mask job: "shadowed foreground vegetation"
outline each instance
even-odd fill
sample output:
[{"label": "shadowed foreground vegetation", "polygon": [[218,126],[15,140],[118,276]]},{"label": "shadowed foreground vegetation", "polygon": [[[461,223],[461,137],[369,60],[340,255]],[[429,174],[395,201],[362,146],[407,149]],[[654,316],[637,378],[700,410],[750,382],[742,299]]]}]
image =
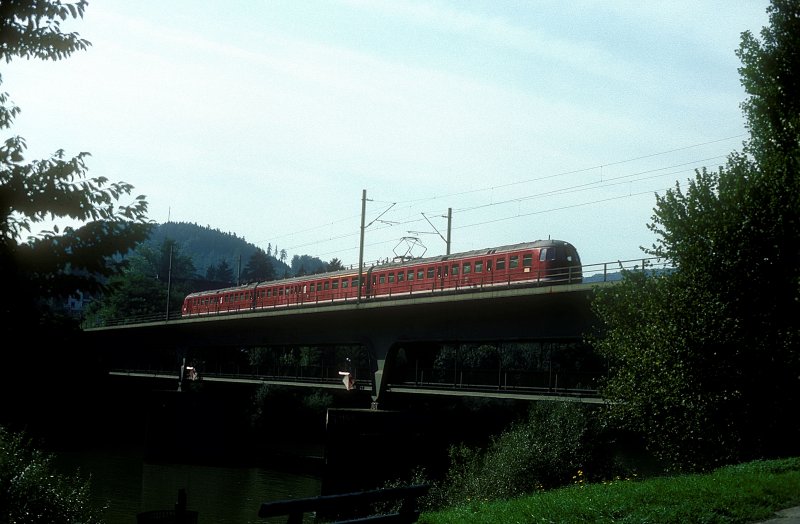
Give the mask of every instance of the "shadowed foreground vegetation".
[{"label": "shadowed foreground vegetation", "polygon": [[650,478],[645,480],[624,479],[587,485],[580,475],[576,476],[574,485],[507,500],[491,502],[466,501],[461,505],[443,511],[423,513],[419,522],[430,524],[453,523],[646,523],[750,523],[769,518],[776,511],[800,504],[800,457],[758,461],[723,467],[709,473]]},{"label": "shadowed foreground vegetation", "polygon": [[57,474],[52,464],[53,456],[38,449],[27,435],[0,427],[0,523],[31,524],[47,523],[51,524],[70,523],[97,524],[104,522],[102,516],[103,508],[93,507],[90,501],[90,480],[82,477],[78,471],[72,476]]}]

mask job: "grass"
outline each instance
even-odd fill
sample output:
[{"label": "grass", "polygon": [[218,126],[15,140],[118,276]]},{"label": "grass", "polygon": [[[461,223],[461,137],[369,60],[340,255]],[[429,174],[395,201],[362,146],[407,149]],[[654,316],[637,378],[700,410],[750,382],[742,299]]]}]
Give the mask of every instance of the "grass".
[{"label": "grass", "polygon": [[769,518],[776,511],[800,504],[800,457],[786,459],[759,461],[724,467],[707,474],[684,475],[640,480],[632,479],[594,484],[577,483],[571,486],[505,501],[490,502],[468,501],[463,505],[437,512],[424,512],[418,521],[423,524],[464,523],[582,523],[647,523],[652,524],[681,523],[750,523]]}]

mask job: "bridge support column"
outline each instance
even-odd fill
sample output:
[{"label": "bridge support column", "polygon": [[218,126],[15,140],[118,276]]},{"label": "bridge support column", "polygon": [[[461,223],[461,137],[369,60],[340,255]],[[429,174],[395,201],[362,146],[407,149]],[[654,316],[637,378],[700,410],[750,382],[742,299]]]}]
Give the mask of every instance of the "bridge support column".
[{"label": "bridge support column", "polygon": [[375,410],[379,409],[380,397],[385,394],[386,388],[387,369],[390,371],[396,353],[395,342],[393,339],[381,337],[372,339],[368,342],[368,346],[372,355],[374,363],[373,367],[374,387],[371,408]]}]

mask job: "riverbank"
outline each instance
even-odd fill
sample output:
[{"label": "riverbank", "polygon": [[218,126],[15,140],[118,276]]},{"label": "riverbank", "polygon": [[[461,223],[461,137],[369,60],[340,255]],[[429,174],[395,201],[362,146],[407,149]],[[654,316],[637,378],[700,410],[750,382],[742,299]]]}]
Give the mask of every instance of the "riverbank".
[{"label": "riverbank", "polygon": [[768,520],[778,511],[800,505],[800,457],[779,460],[759,461],[721,468],[707,474],[684,475],[643,479],[625,479],[595,484],[585,484],[578,477],[575,484],[567,487],[500,502],[469,501],[462,506],[438,512],[425,512],[420,519],[421,524],[514,522],[520,524],[549,522],[585,524],[598,523],[636,523],[647,522],[652,524],[679,523],[686,524],[699,523],[744,524]]}]

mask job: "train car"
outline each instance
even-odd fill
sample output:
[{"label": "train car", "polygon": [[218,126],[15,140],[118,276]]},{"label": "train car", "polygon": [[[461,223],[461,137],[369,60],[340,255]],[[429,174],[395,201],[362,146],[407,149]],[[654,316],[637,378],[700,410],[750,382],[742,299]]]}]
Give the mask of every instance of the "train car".
[{"label": "train car", "polygon": [[[523,285],[550,285],[582,282],[581,260],[573,244],[559,240],[540,240],[531,242],[478,250],[443,256],[396,261],[371,267],[363,273],[361,295],[363,299],[393,298],[421,293],[478,289],[494,286]],[[189,294],[184,301],[182,312],[184,317],[226,313],[233,313],[304,304],[315,304],[354,300],[359,296],[357,270],[351,269],[266,282]]]}]

